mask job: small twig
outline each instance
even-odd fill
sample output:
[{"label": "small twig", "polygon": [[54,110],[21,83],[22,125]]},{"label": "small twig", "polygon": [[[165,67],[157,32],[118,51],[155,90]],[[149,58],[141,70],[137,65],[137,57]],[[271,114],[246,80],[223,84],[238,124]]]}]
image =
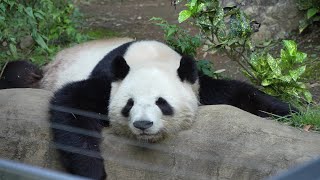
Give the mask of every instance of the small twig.
[{"label": "small twig", "polygon": [[1,79],[3,74],[6,67],[9,62],[8,60],[4,65],[2,71],[1,69],[0,78]]},{"label": "small twig", "polygon": [[[235,58],[234,55],[233,56],[230,52],[229,53],[226,49],[225,52],[232,60],[237,62],[248,74],[258,82],[260,82],[259,79],[257,79],[254,75],[249,69],[248,67],[243,64],[240,60],[237,59],[239,58]],[[243,54],[239,54],[246,60],[247,59]],[[238,54],[239,52],[235,50]]]}]

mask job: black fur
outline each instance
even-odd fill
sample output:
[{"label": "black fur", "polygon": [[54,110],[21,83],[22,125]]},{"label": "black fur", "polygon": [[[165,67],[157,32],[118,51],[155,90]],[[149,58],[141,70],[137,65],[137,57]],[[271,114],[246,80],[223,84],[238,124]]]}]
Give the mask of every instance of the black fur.
[{"label": "black fur", "polygon": [[298,112],[298,110],[289,104],[281,101],[275,98],[260,91],[251,85],[246,83],[234,80],[225,80],[213,79],[205,75],[201,74],[199,77],[200,90],[199,95],[200,99],[200,103],[203,105],[226,104],[234,106],[251,113],[263,117],[267,117],[271,115],[267,113],[277,114],[275,115],[285,116],[290,114],[290,112]]},{"label": "black fur", "polygon": [[30,62],[26,60],[19,60],[15,61],[12,61],[8,63],[3,71],[3,73],[0,78],[0,89],[17,88],[37,88],[39,82],[43,76],[42,72],[38,67],[34,65]]},{"label": "black fur", "polygon": [[[67,171],[71,173],[95,179],[105,179],[106,177],[103,158],[101,156],[99,147],[101,139],[101,131],[104,126],[108,126],[109,124],[108,120],[100,118],[108,115],[109,96],[111,88],[111,81],[105,80],[109,78],[92,78],[87,80],[72,83],[68,84],[61,89],[57,91],[51,101],[50,120],[53,136],[53,140],[60,153],[61,159]],[[73,132],[72,129],[78,129],[87,131],[90,133],[96,133],[96,135],[86,134],[84,135],[79,132]],[[81,152],[75,153],[72,152],[73,150]],[[92,112],[86,115],[86,112]],[[76,112],[80,110],[80,114]],[[91,114],[95,112],[95,116]]]},{"label": "black fur", "polygon": [[129,72],[130,68],[123,57],[121,56],[117,56],[112,62],[110,71],[112,75],[111,76],[112,81],[116,81],[123,80]]},{"label": "black fur", "polygon": [[7,81],[0,79],[0,89],[6,89],[13,88]]},{"label": "black fur", "polygon": [[[110,52],[98,63],[94,69],[91,74],[91,77],[98,77],[102,76],[104,77],[108,77],[112,79],[114,77],[115,80],[120,77],[117,77],[117,75],[114,75],[112,69],[113,63],[115,60],[119,60],[118,58],[124,56],[128,48],[134,41],[133,42],[129,42],[122,45],[116,48]],[[126,67],[125,70],[127,70]],[[120,69],[121,71],[121,68]],[[120,76],[121,78],[121,75]]]},{"label": "black fur", "polygon": [[156,104],[160,109],[164,115],[171,115],[171,117],[174,113],[174,111],[172,107],[164,98],[160,97],[156,102]]},{"label": "black fur", "polygon": [[194,84],[198,78],[198,75],[197,66],[194,59],[188,56],[182,56],[181,60],[180,61],[180,65],[177,71],[178,73],[179,78],[183,81],[185,80],[192,84]]},{"label": "black fur", "polygon": [[132,98],[130,98],[125,106],[121,111],[122,115],[125,117],[129,117],[130,110],[131,110],[134,104],[134,102]]}]

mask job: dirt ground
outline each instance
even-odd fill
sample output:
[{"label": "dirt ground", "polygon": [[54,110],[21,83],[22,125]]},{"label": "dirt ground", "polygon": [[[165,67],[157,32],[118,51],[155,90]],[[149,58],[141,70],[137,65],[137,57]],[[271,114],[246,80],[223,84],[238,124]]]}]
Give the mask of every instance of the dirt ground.
[{"label": "dirt ground", "polygon": [[[175,9],[175,7],[171,5],[171,0],[78,0],[77,4],[80,8],[80,10],[84,15],[86,20],[85,25],[92,28],[103,28],[115,32],[121,36],[127,36],[139,39],[154,39],[163,41],[163,31],[158,27],[148,20],[153,17],[161,17],[172,23],[177,23],[177,15],[183,7],[179,6]],[[320,26],[311,32],[307,32],[301,36],[294,32],[291,38],[297,40],[302,51],[306,51],[311,54],[313,58],[317,57],[319,62],[320,52]],[[225,75],[231,78],[246,81],[245,77],[242,74],[238,65],[230,60],[226,56],[220,55],[214,55],[212,58],[216,69],[226,69]],[[320,85],[319,78],[314,78],[310,77],[308,81],[311,91],[317,102],[320,102]],[[320,77],[320,69],[316,69],[314,73],[313,77]]]},{"label": "dirt ground", "polygon": [[119,33],[123,36],[127,36],[134,37],[138,39],[152,39],[163,40],[163,34],[160,28],[152,24],[149,19],[153,17],[162,17],[172,23],[176,23],[176,18],[179,11],[177,8],[177,10],[172,6],[170,0],[92,0],[88,1],[81,1],[79,5],[80,5],[80,10],[85,14],[88,26],[93,27],[101,27],[106,28]]}]

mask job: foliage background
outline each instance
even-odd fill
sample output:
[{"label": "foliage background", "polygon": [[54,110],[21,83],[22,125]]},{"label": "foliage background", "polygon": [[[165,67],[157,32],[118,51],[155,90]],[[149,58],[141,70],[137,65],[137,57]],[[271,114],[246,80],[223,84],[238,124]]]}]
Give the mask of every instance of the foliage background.
[{"label": "foliage background", "polygon": [[[60,48],[70,44],[77,43],[88,39],[87,37],[79,32],[80,27],[79,20],[81,20],[79,11],[73,5],[71,0],[2,0],[0,3],[0,42],[2,42],[0,49],[0,67],[7,61],[20,58],[27,59],[31,59],[35,64],[42,65],[48,62],[50,59]],[[29,41],[27,47],[22,47],[23,41]]]},{"label": "foliage background", "polygon": [[[182,34],[186,34],[187,32],[179,29],[178,25],[171,25],[159,18],[153,18],[164,31],[166,42],[178,51],[187,53],[194,55],[198,47],[203,46],[203,51],[213,54],[217,52],[225,54],[240,66],[243,72],[253,84],[261,90],[268,94],[275,96],[289,102],[296,104],[312,103],[312,96],[304,83],[300,80],[306,68],[304,62],[307,58],[307,54],[299,51],[296,43],[292,40],[284,40],[280,55],[275,58],[269,52],[268,47],[258,48],[252,40],[252,35],[259,30],[260,24],[249,17],[239,8],[235,5],[232,5],[223,7],[220,0],[182,0],[174,2],[184,4],[186,8],[179,13],[178,20],[180,23],[187,22],[199,30],[199,34],[194,36],[200,43],[196,46],[189,42],[193,42],[192,35],[179,36]],[[202,71],[207,71],[206,66],[200,66]]]}]

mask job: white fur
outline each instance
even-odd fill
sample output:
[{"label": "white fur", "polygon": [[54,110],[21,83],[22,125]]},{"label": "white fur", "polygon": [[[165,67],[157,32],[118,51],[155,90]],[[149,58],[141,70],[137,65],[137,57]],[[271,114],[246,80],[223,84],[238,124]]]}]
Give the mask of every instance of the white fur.
[{"label": "white fur", "polygon": [[[166,45],[156,41],[138,41],[129,46],[124,58],[130,67],[130,71],[123,81],[116,82],[112,83],[112,87],[109,108],[109,114],[111,126],[115,133],[151,142],[157,141],[168,135],[190,127],[195,117],[198,103],[197,99],[198,87],[197,83],[193,86],[186,82],[181,82],[178,76],[177,72],[180,62],[181,56]],[[45,75],[42,81],[42,88],[55,91],[68,82],[76,81],[86,79],[97,64],[108,52],[121,45],[132,40],[127,38],[90,42],[67,49],[59,53],[53,62],[48,65],[45,70]],[[174,111],[173,116],[163,115],[156,102],[159,97],[163,98],[173,107]],[[153,122],[152,126],[143,132],[133,126],[133,122],[143,120],[147,120]],[[120,112],[130,98],[134,99],[134,105],[131,110],[128,118],[124,117]]]},{"label": "white fur", "polygon": [[155,41],[140,41],[133,44],[129,47],[127,52],[124,57],[126,60],[131,69],[146,68],[151,67],[155,67],[155,66],[164,70],[168,73],[171,73],[175,75],[180,63],[181,56],[166,45],[162,43]]},{"label": "white fur", "polygon": [[132,41],[134,39],[126,38],[115,38],[117,39],[101,40],[92,41],[75,46],[64,50],[58,53],[54,60],[44,68],[44,76],[40,84],[41,88],[52,91],[54,91],[60,88],[67,83],[71,82],[76,81],[87,79],[90,74],[94,68],[105,55],[115,48],[125,43]]}]

